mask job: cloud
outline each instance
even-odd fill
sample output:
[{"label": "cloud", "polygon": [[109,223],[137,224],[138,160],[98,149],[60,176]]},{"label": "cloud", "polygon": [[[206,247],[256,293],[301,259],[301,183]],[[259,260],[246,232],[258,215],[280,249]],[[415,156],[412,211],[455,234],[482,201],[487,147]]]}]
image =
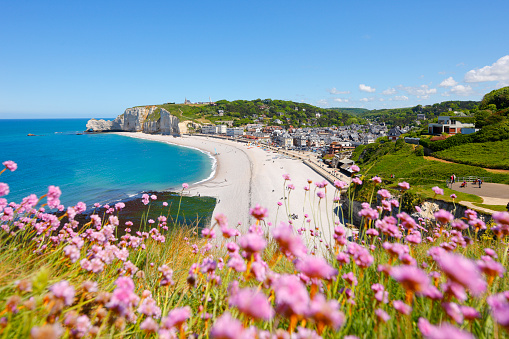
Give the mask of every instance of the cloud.
[{"label": "cloud", "polygon": [[368,102],[373,101],[376,99],[373,97],[369,97],[371,98],[362,98],[358,100],[361,102]]},{"label": "cloud", "polygon": [[410,99],[408,97],[403,95],[404,96],[396,96],[391,99],[394,101],[406,101]]},{"label": "cloud", "polygon": [[509,55],[506,55],[497,60],[495,63],[490,66],[486,66],[482,68],[468,71],[465,75],[464,81],[470,83],[484,82],[491,81],[498,81],[501,87],[505,85],[509,84]]},{"label": "cloud", "polygon": [[382,94],[387,95],[392,95],[396,93],[396,89],[394,88],[389,88],[385,90],[382,93]]},{"label": "cloud", "polygon": [[350,94],[350,91],[338,91],[334,86],[333,88],[326,90],[331,94],[335,95],[344,94]]},{"label": "cloud", "polygon": [[438,74],[443,75],[447,74],[446,73],[446,71],[439,71]]},{"label": "cloud", "polygon": [[359,87],[360,90],[364,92],[372,93],[376,91],[376,89],[371,87],[364,84],[360,84]]},{"label": "cloud", "polygon": [[317,101],[317,105],[323,107],[328,106],[329,104],[327,100],[325,99],[321,99]]},{"label": "cloud", "polygon": [[437,89],[435,88],[431,88],[430,89],[428,85],[423,85],[415,87],[409,86],[399,86],[399,89],[404,91],[411,95],[417,96],[418,98],[427,99],[431,94],[435,94],[437,93]]},{"label": "cloud", "polygon": [[349,101],[349,99],[335,98],[332,100],[337,102],[344,103],[350,102]]},{"label": "cloud", "polygon": [[462,62],[459,63],[455,66],[460,67],[467,65],[466,64]]},{"label": "cloud", "polygon": [[475,92],[470,85],[465,86],[461,85],[457,85],[453,87],[452,87],[450,91],[451,93],[462,96],[468,96],[474,94]]},{"label": "cloud", "polygon": [[442,81],[439,85],[441,87],[452,87],[457,85],[458,83],[452,78],[454,77],[450,77]]}]

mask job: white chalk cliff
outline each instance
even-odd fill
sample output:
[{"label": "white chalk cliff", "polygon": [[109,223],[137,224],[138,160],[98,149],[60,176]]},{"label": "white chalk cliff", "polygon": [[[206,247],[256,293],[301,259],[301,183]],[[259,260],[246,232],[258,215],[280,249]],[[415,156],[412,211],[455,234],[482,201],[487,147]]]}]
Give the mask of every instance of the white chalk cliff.
[{"label": "white chalk cliff", "polygon": [[153,106],[148,107],[137,107],[126,109],[124,113],[113,120],[102,120],[90,119],[86,125],[86,131],[91,132],[107,132],[120,131],[141,132],[153,134],[163,134],[180,135],[179,120],[176,116],[171,115],[167,110]]}]

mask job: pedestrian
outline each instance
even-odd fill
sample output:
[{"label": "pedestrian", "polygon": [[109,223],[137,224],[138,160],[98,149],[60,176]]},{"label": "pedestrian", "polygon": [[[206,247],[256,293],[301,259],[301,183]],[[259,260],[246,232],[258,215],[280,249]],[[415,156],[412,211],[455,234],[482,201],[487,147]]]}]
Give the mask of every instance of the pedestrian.
[{"label": "pedestrian", "polygon": [[479,188],[481,188],[482,180],[480,179],[478,180],[479,184]]},{"label": "pedestrian", "polygon": [[457,175],[453,174],[453,183],[457,182],[456,181],[456,176]]},{"label": "pedestrian", "polygon": [[454,182],[454,175],[451,175],[450,180],[451,184],[455,183]]}]

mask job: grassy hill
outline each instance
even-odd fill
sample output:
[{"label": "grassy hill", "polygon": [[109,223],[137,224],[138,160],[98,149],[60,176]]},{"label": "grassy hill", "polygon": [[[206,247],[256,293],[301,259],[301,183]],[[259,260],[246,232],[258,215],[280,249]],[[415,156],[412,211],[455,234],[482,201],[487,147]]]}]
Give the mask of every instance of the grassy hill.
[{"label": "grassy hill", "polygon": [[499,169],[509,169],[509,139],[500,141],[481,143],[470,143],[449,148],[443,151],[433,153],[433,156],[442,159],[458,163],[488,168]]}]

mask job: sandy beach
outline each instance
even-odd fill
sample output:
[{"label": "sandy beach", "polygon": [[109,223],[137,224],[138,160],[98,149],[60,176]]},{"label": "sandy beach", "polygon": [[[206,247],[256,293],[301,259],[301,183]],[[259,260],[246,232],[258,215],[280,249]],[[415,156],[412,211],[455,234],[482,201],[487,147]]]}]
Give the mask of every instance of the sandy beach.
[{"label": "sandy beach", "polygon": [[[209,152],[217,161],[216,172],[213,178],[199,184],[189,185],[189,195],[211,196],[217,198],[218,202],[213,214],[223,213],[227,216],[230,226],[238,225],[243,233],[255,220],[249,215],[249,209],[258,204],[268,209],[268,220],[272,223],[288,220],[285,206],[288,206],[288,215],[294,215],[293,223],[296,229],[305,227],[309,246],[316,246],[322,251],[325,244],[331,243],[335,218],[333,212],[333,197],[335,189],[329,182],[326,188],[326,196],[322,199],[317,198],[315,182],[324,182],[324,178],[302,162],[258,147],[232,141],[200,136],[188,136],[176,137],[164,135],[153,135],[149,134],[120,132],[119,135],[156,141],[196,148]],[[287,189],[285,199],[285,181],[282,174],[290,174],[291,180],[286,185],[293,184],[296,188],[288,195]],[[309,229],[320,230],[321,237],[310,237]],[[310,186],[310,191],[305,193],[304,186]],[[278,207],[278,202],[282,202],[283,206]],[[308,180],[312,180],[312,184],[308,185]]]}]

